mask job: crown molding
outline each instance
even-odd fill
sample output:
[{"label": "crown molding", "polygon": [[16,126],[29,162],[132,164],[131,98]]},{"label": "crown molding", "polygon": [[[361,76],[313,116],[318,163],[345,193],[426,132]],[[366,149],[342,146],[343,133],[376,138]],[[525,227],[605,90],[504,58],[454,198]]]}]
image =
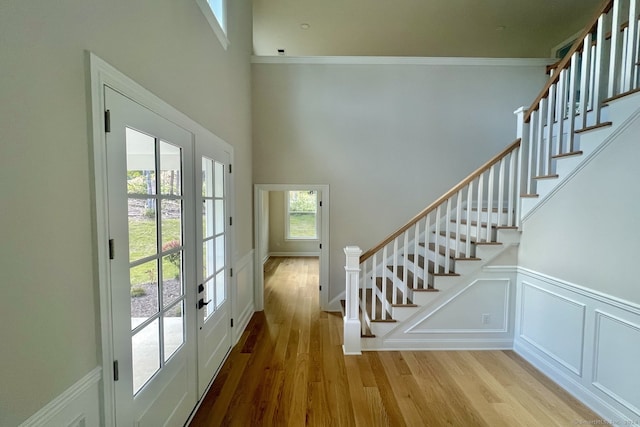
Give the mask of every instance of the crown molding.
[{"label": "crown molding", "polygon": [[367,56],[257,56],[252,56],[252,64],[305,64],[328,65],[410,65],[449,66],[546,66],[555,62],[556,60],[552,58],[481,58],[459,57],[395,57],[387,56],[381,57]]}]

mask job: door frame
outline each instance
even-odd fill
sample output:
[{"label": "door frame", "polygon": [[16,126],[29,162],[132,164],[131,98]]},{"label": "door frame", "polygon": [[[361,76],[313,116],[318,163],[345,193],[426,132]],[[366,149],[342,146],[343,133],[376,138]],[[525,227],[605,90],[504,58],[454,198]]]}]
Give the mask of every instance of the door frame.
[{"label": "door frame", "polygon": [[254,292],[254,303],[256,311],[264,311],[264,276],[263,265],[268,253],[263,253],[261,237],[264,230],[270,228],[262,213],[265,198],[270,191],[277,191],[314,190],[321,194],[322,207],[320,213],[321,217],[319,243],[323,245],[320,250],[319,263],[320,306],[320,310],[329,311],[329,250],[330,246],[329,235],[329,214],[330,202],[329,185],[317,184],[254,184]]},{"label": "door frame", "polygon": [[[115,391],[113,375],[113,366],[114,362],[111,295],[111,281],[109,269],[108,195],[107,191],[106,142],[104,104],[104,86],[108,86],[155,113],[192,133],[195,146],[202,143],[211,143],[218,144],[229,152],[231,164],[235,161],[233,147],[210,131],[164,101],[90,51],[85,51],[85,63],[90,87],[88,91],[88,116],[90,145],[91,173],[93,180],[92,204],[94,220],[94,266],[96,273],[98,300],[100,315],[100,336],[97,340],[102,371],[101,412],[105,426],[115,426]],[[235,196],[233,176],[230,176],[229,189],[230,193],[229,206],[229,215],[234,216]],[[185,289],[187,303],[196,302],[196,289]],[[230,230],[229,253],[233,255],[235,242],[233,231]],[[197,345],[196,329],[198,324],[194,323],[191,328],[193,336],[187,338]],[[235,302],[233,292],[230,292],[232,315]],[[229,285],[231,289],[235,289],[235,277],[231,277]],[[229,267],[233,267],[234,258],[230,256]],[[196,316],[192,316],[193,320],[197,321]],[[195,386],[197,392],[197,380]]]}]

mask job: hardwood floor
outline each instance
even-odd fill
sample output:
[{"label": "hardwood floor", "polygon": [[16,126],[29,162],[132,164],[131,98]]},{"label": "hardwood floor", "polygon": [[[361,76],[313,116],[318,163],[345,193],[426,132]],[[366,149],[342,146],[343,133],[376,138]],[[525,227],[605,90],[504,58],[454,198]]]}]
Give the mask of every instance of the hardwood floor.
[{"label": "hardwood floor", "polygon": [[190,425],[194,427],[207,426],[485,426],[566,426],[600,418],[511,351],[487,351],[367,352],[360,356],[343,356],[342,351],[342,319],[340,314],[318,311],[318,260],[309,258],[271,258],[265,266],[265,311],[254,315],[249,325],[222,368]]}]

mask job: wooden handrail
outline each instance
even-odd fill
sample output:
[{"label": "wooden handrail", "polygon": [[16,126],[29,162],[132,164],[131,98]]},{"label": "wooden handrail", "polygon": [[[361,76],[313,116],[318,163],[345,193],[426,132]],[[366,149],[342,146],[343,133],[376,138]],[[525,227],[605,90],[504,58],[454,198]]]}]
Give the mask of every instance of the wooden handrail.
[{"label": "wooden handrail", "polygon": [[506,156],[521,145],[521,141],[520,137],[511,144],[473,172],[457,184],[451,189],[415,216],[404,225],[386,238],[376,246],[363,253],[360,257],[360,264],[368,259],[390,242],[410,228],[417,222],[436,209],[440,205],[445,202],[463,188]]},{"label": "wooden handrail", "polygon": [[[556,68],[559,70],[563,70],[569,66],[573,54],[581,49],[583,45],[585,37],[595,28],[601,15],[607,13],[613,7],[613,0],[605,0],[598,9],[594,17],[576,40],[572,47],[560,62]],[[558,81],[560,74],[559,72],[555,72],[551,78],[547,82],[528,110],[524,117],[524,122],[527,123],[530,121],[532,113],[539,108],[541,100],[548,96],[549,88]]]}]

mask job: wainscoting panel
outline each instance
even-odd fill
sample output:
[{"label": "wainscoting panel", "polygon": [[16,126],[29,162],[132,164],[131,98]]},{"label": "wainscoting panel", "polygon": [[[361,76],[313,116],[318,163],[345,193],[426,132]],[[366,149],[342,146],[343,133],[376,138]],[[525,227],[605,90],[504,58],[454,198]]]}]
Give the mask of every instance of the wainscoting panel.
[{"label": "wainscoting panel", "polygon": [[237,343],[239,339],[249,322],[255,310],[254,301],[254,270],[253,266],[254,252],[252,249],[235,263],[234,272],[235,279],[234,307],[232,315],[234,319],[234,327],[232,333],[233,344]]},{"label": "wainscoting panel", "polygon": [[607,313],[596,310],[596,318],[594,356],[594,364],[593,385],[612,398],[630,409],[640,418],[640,326],[618,318]]},{"label": "wainscoting panel", "polygon": [[95,368],[68,389],[20,425],[20,427],[85,427],[102,425],[100,418],[100,394],[99,385],[102,374],[102,370],[99,366]]},{"label": "wainscoting panel", "polygon": [[438,333],[445,334],[491,332],[504,333],[508,332],[509,310],[509,297],[510,281],[506,279],[480,279],[473,282],[436,310],[432,312],[406,331],[408,333]]},{"label": "wainscoting panel", "polygon": [[[582,351],[584,339],[585,315],[585,305],[527,282],[522,281],[521,320],[519,332],[521,337],[547,356],[552,358],[577,376],[582,376]],[[553,330],[554,334],[550,334],[549,330]]]},{"label": "wainscoting panel", "polygon": [[537,272],[520,267],[518,271],[516,298],[516,333],[514,339],[514,350],[544,373],[595,411],[606,421],[614,425],[632,425],[640,423],[640,394],[638,387],[640,377],[640,306]]}]

